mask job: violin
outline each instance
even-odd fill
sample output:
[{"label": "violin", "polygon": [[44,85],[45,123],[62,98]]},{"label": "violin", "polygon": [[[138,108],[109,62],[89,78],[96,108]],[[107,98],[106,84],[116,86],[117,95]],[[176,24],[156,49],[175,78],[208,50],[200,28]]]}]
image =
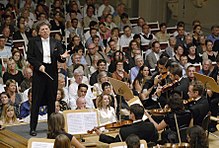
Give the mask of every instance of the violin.
[{"label": "violin", "polygon": [[163,108],[165,109],[161,108],[159,109],[155,109],[149,110],[147,111],[151,113],[151,114],[156,116],[156,115],[160,116],[158,115],[164,115],[168,113],[169,112],[171,112],[171,109],[169,108]]},{"label": "violin", "polygon": [[170,143],[166,143],[163,145],[152,146],[154,147],[152,148],[189,148],[190,146],[190,144],[188,143],[183,143],[185,142],[181,143],[176,143],[174,144]]},{"label": "violin", "polygon": [[94,130],[95,132],[95,128],[98,128],[105,127],[105,129],[113,129],[120,128],[124,126],[132,124],[134,122],[131,120],[125,120],[123,121],[110,123],[108,124],[96,127],[91,130],[86,131],[88,132],[86,133],[91,134],[93,133]]},{"label": "violin", "polygon": [[162,87],[162,92],[166,92],[166,91],[170,90],[175,87],[178,86],[179,80],[178,82],[177,80],[173,82],[165,85]]},{"label": "violin", "polygon": [[194,98],[190,98],[187,100],[183,100],[183,104],[186,105],[190,103],[195,101],[195,99]]}]

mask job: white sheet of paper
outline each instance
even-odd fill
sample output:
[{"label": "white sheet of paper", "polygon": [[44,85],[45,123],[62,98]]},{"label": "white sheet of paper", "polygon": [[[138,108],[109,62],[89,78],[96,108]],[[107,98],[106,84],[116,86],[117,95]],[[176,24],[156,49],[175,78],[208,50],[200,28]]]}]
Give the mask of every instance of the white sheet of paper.
[{"label": "white sheet of paper", "polygon": [[[114,146],[111,148],[127,148],[127,146]],[[141,143],[140,148],[145,148],[144,144],[142,144]]]},{"label": "white sheet of paper", "polygon": [[32,142],[32,148],[53,148],[54,144],[54,143],[40,142]]},{"label": "white sheet of paper", "polygon": [[97,113],[98,112],[75,112],[73,113],[68,113],[67,116],[67,120],[68,130],[67,132],[74,135],[77,134],[86,134],[88,130],[94,129],[93,128],[98,126]]}]

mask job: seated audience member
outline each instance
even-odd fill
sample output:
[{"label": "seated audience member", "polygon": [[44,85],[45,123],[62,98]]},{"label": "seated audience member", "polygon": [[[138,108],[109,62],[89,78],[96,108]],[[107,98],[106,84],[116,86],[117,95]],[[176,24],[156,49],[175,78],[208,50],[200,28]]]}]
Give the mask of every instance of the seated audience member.
[{"label": "seated audience member", "polygon": [[0,105],[1,103],[0,108],[0,117],[2,114],[2,112],[5,105],[10,104],[10,100],[9,96],[6,92],[2,92],[0,95],[1,102]]},{"label": "seated audience member", "polygon": [[78,148],[84,148],[84,146],[72,135],[68,133],[64,130],[65,125],[65,121],[64,116],[60,113],[52,113],[49,118],[48,125],[48,131],[47,138],[52,139],[56,139],[57,136],[61,134],[63,134],[67,136],[71,143],[71,145],[72,145]]},{"label": "seated audience member", "polygon": [[195,99],[195,101],[189,104],[189,109],[192,113],[192,114],[194,121],[194,125],[202,125],[202,122],[204,118],[207,114],[209,110],[209,106],[207,98],[204,97],[203,94],[204,89],[203,86],[200,81],[195,81],[197,82],[193,82],[189,85],[188,92],[189,98],[191,98]]},{"label": "seated audience member", "polygon": [[193,34],[192,32],[193,39],[193,43],[196,47],[200,45],[200,41],[199,43],[200,40],[199,39],[201,35],[203,35],[202,29],[201,25],[195,25],[193,28]]},{"label": "seated audience member", "polygon": [[170,56],[168,57],[173,58],[175,54],[175,52],[174,48],[176,45],[176,38],[172,36],[171,36],[168,41],[169,43],[168,47],[165,49],[165,52]]},{"label": "seated audience member", "polygon": [[110,123],[112,123],[117,121],[116,116],[115,110],[111,105],[110,107],[111,101],[111,97],[108,95],[101,95],[97,98],[96,103],[99,117],[99,121],[100,125],[104,125]]},{"label": "seated audience member", "polygon": [[[92,43],[94,43],[98,49],[98,51],[105,52],[105,48],[107,46],[103,44],[106,44],[106,38],[103,43],[103,41],[98,35],[94,35],[93,37],[92,35]],[[101,33],[100,33],[101,35],[103,34]]]},{"label": "seated audience member", "polygon": [[132,28],[132,32],[135,34],[140,34],[142,31],[142,27],[145,23],[145,19],[141,17],[138,18],[137,26],[135,26]]},{"label": "seated audience member", "polygon": [[64,90],[64,94],[65,96],[63,100],[64,101],[69,105],[69,93],[68,86],[66,86],[66,82],[65,77],[63,74],[59,73],[58,76],[58,88],[63,89]]},{"label": "seated audience member", "polygon": [[150,28],[147,24],[143,24],[145,25],[142,25],[142,32],[140,33],[141,39],[141,44],[144,45],[148,45],[152,40],[156,40],[156,39],[155,35],[150,32]]},{"label": "seated audience member", "polygon": [[125,11],[125,4],[121,2],[121,3],[118,4],[116,8],[116,10],[113,14],[113,21],[118,27],[118,25],[121,21],[120,15],[121,16]]},{"label": "seated audience member", "polygon": [[[89,38],[86,40],[85,39],[85,44],[87,48],[91,43],[95,43],[96,46],[101,47],[100,50],[98,47],[98,51],[103,51],[101,50],[105,48],[103,42],[102,42],[100,33],[99,33],[97,28],[90,28],[90,30],[86,32],[89,32],[90,34]],[[97,39],[98,37],[98,42],[94,42],[94,39]]]},{"label": "seated audience member", "polygon": [[162,23],[158,26],[160,27],[160,31],[155,34],[155,35],[159,42],[167,42],[169,40],[170,36],[167,32],[167,27],[166,23]]},{"label": "seated audience member", "polygon": [[[174,93],[169,99],[168,102],[168,106],[171,110],[171,112],[168,112],[165,116],[163,120],[159,123],[157,123],[146,111],[145,113],[148,118],[149,118],[150,122],[152,122],[158,131],[160,131],[168,127],[167,130],[164,130],[161,135],[162,142],[165,143],[176,143],[178,142],[177,133],[177,128],[176,130],[174,115],[176,115],[179,128],[179,129],[188,128],[192,122],[191,123],[192,116],[191,112],[189,110],[185,110],[183,103],[183,101],[179,94]],[[186,139],[181,139],[185,142]],[[171,136],[172,134],[172,138]],[[176,136],[173,136],[174,135]]]},{"label": "seated audience member", "polygon": [[[22,118],[20,119],[28,117],[30,114],[31,109],[29,108],[31,108],[32,98],[32,89],[29,89],[28,92],[28,100],[22,103],[21,102],[20,109],[20,113],[19,118]],[[46,115],[47,113],[47,107],[45,106],[41,106],[39,110],[39,115]]]},{"label": "seated audience member", "polygon": [[94,86],[93,89],[93,94],[96,96],[98,96],[102,94],[103,90],[102,89],[102,85],[103,83],[108,81],[108,79],[107,72],[103,71],[102,71],[98,74],[97,78],[98,76],[97,80],[98,78],[98,82],[93,85]]},{"label": "seated audience member", "polygon": [[209,76],[213,70],[214,67],[212,65],[212,61],[209,59],[207,59],[203,61],[202,64],[202,69],[200,69],[199,73],[204,75]]},{"label": "seated audience member", "polygon": [[140,141],[140,140],[138,136],[134,134],[132,134],[128,136],[125,141],[127,145],[127,148],[140,148],[140,144],[141,146]]},{"label": "seated audience member", "polygon": [[176,41],[177,43],[175,44],[180,45],[178,44],[184,45],[185,43],[185,38],[186,34],[185,29],[185,23],[181,21],[180,20],[177,24],[177,29],[175,33],[174,31],[174,37],[176,37]]},{"label": "seated audience member", "polygon": [[55,113],[62,113],[60,109],[60,102],[59,101],[55,101]]},{"label": "seated audience member", "polygon": [[70,103],[70,107],[72,110],[76,109],[77,105],[76,107],[76,100],[81,97],[85,98],[86,100],[86,104],[88,108],[94,108],[93,100],[91,99],[95,98],[91,91],[90,87],[88,87],[88,85],[82,83],[78,85],[77,88],[78,89],[72,90],[69,91],[76,91],[76,96],[75,94],[72,98],[71,96],[69,101]]},{"label": "seated audience member", "polygon": [[117,61],[115,65],[116,65],[116,69],[112,74],[112,78],[116,79],[121,81],[124,77],[129,78],[129,76],[127,72],[125,71],[123,67],[125,67],[123,65],[123,61]]},{"label": "seated audience member", "polygon": [[107,46],[107,39],[111,37],[111,30],[108,28],[107,27],[105,23],[101,22],[99,24],[99,30],[101,37],[102,40],[105,47]]},{"label": "seated audience member", "polygon": [[[97,63],[97,70],[91,75],[90,80],[90,85],[93,86],[96,82],[97,84],[97,77],[100,72],[105,71],[106,72],[107,71],[106,67],[107,69],[107,64],[105,59],[99,59]],[[112,76],[111,75],[108,71],[107,74],[108,76]]]},{"label": "seated audience member", "polygon": [[98,129],[96,127],[95,131],[99,137],[99,141],[106,143],[111,143],[116,142],[125,141],[128,136],[132,134],[138,135],[137,136],[141,139],[143,139],[149,142],[151,141],[156,142],[158,138],[158,134],[156,129],[153,124],[153,123],[141,120],[144,114],[144,109],[141,105],[137,104],[135,104],[130,106],[130,119],[133,120],[133,123],[127,126],[120,128],[119,133],[116,137],[112,137],[104,134]]},{"label": "seated audience member", "polygon": [[5,46],[6,42],[6,41],[5,37],[1,36],[0,37],[0,55],[5,58],[8,58],[12,56],[11,48],[7,46]]},{"label": "seated audience member", "polygon": [[135,55],[135,65],[137,66],[132,67],[130,71],[131,82],[133,82],[137,76],[140,68],[144,63],[143,58],[141,55],[137,55],[136,57]]},{"label": "seated audience member", "polygon": [[119,50],[119,51],[114,52],[113,55],[112,60],[108,68],[108,70],[111,74],[112,73],[116,70],[116,62],[119,61],[123,61],[123,67],[126,72],[129,73],[129,70],[132,69],[130,68],[134,66],[134,62],[133,60],[129,61],[125,58],[125,56],[122,51]]},{"label": "seated audience member", "polygon": [[6,83],[6,81],[10,79],[14,79],[18,84],[19,87],[21,83],[24,79],[22,72],[16,69],[16,64],[14,60],[15,59],[10,58],[7,62],[7,71],[4,73],[3,78],[3,82]]},{"label": "seated audience member", "polygon": [[102,91],[103,89],[102,95],[110,95],[111,99],[111,104],[110,105],[114,108],[116,109],[117,107],[117,103],[114,92],[113,91],[112,85],[108,82],[104,82],[103,84],[102,82]]},{"label": "seated audience member", "polygon": [[219,26],[217,25],[213,25],[211,28],[211,34],[207,36],[207,40],[211,40],[213,44],[216,40],[219,40],[219,32],[218,34],[219,30]]},{"label": "seated audience member", "polygon": [[197,125],[196,125],[192,127],[187,130],[187,139],[189,143],[191,148],[207,148],[209,147],[209,143],[208,139],[206,135],[206,133],[203,129],[203,128]]},{"label": "seated audience member", "polygon": [[194,64],[198,64],[202,62],[202,60],[198,53],[196,53],[196,46],[195,46],[192,44],[188,44],[187,47],[189,51],[188,52],[188,56],[187,54],[188,59],[188,63]]},{"label": "seated audience member", "polygon": [[206,37],[204,35],[200,35],[199,40],[199,45],[197,47],[197,54],[198,52],[201,56],[203,53],[204,51],[205,53],[207,46],[206,48],[205,42],[206,44]]},{"label": "seated audience member", "polygon": [[29,31],[28,33],[25,29],[27,28],[25,28],[25,24],[20,24],[22,23],[18,24],[18,26],[19,30],[15,32],[14,32],[13,36],[13,40],[24,40],[25,45],[28,45],[28,40],[29,42],[28,38],[30,37]]},{"label": "seated audience member", "polygon": [[180,55],[180,63],[179,64],[182,69],[182,76],[186,76],[186,67],[188,64],[188,57],[186,55],[182,55],[181,57]]},{"label": "seated audience member", "polygon": [[150,52],[147,56],[147,59],[146,59],[150,69],[151,67],[152,69],[156,67],[157,66],[157,62],[160,58],[161,53],[162,54],[160,50],[161,50],[160,47],[160,43],[158,41],[154,41],[152,44],[152,49],[151,54]]},{"label": "seated audience member", "polygon": [[127,26],[129,26],[131,29],[131,24],[129,20],[129,17],[127,13],[122,13],[120,16],[120,21],[118,25],[118,27],[119,29],[124,31],[124,27]]},{"label": "seated audience member", "polygon": [[100,58],[98,59],[103,59],[107,61],[108,63],[109,61],[109,60],[106,55],[106,54],[100,51],[98,51],[98,47],[95,47],[97,46],[93,43],[92,43],[88,45],[88,54],[86,56],[86,60],[88,65],[91,66],[91,64],[93,60],[94,55],[96,55]]},{"label": "seated audience member", "polygon": [[56,101],[59,101],[60,105],[60,111],[68,110],[69,108],[67,103],[63,100],[65,96],[64,91],[63,89],[59,88],[58,87],[57,94]]},{"label": "seated audience member", "polygon": [[[83,19],[84,27],[85,28],[89,27],[90,22],[93,21],[98,22],[98,20],[96,16],[95,15],[95,6],[92,4],[88,5],[85,6],[87,7],[85,15]],[[85,11],[85,8],[84,9]]]},{"label": "seated audience member", "polygon": [[143,88],[143,86],[151,77],[150,69],[145,65],[142,65],[140,68],[138,73],[136,77],[133,82],[133,89],[134,89],[139,93],[141,93]]},{"label": "seated audience member", "polygon": [[12,54],[12,58],[13,58],[16,64],[16,69],[22,71],[23,68],[25,64],[21,53],[17,48],[13,48]]},{"label": "seated audience member", "polygon": [[21,92],[23,92],[32,86],[32,80],[33,70],[31,68],[27,67],[25,67],[23,71],[24,79],[21,83],[20,88],[21,86]]},{"label": "seated audience member", "polygon": [[112,15],[115,11],[113,6],[109,4],[111,3],[108,3],[111,1],[107,0],[102,0],[102,5],[99,6],[98,11],[98,17],[100,17],[101,16],[103,12],[106,7],[109,7],[111,11],[111,13]]},{"label": "seated audience member", "polygon": [[112,14],[108,14],[106,17],[105,21],[106,27],[110,29],[111,30],[116,27],[118,26],[113,22],[113,18]]},{"label": "seated audience member", "polygon": [[210,40],[206,40],[205,44],[206,46],[206,50],[207,51],[203,52],[202,59],[204,60],[209,59],[213,62],[217,61],[216,60],[217,54],[217,52],[214,52],[213,49],[213,42]]},{"label": "seated audience member", "polygon": [[71,143],[69,139],[66,135],[62,134],[58,135],[55,139],[55,140],[53,148],[71,148]]},{"label": "seated audience member", "polygon": [[18,124],[19,122],[17,119],[17,115],[16,117],[14,106],[13,106],[9,104],[8,104],[4,106],[3,111],[1,117],[1,121],[2,123],[0,125],[7,125]]},{"label": "seated audience member", "polygon": [[83,97],[79,97],[76,101],[76,107],[77,105],[76,110],[78,110],[88,109],[86,106],[86,99]]},{"label": "seated audience member", "polygon": [[[183,55],[184,51],[183,45],[176,45],[174,48],[174,53],[175,53],[173,57],[173,58],[176,62],[180,63],[180,57]],[[187,58],[187,63],[188,61],[188,56]]]},{"label": "seated audience member", "polygon": [[12,79],[10,79],[6,81],[6,91],[10,98],[11,105],[12,104],[15,108],[15,112],[17,117],[19,117],[19,110],[20,104],[22,100],[21,95],[18,93],[17,92],[16,81]]},{"label": "seated audience member", "polygon": [[131,40],[133,40],[133,38],[134,34],[132,34],[131,29],[131,27],[129,26],[124,26],[123,29],[124,33],[125,34],[121,35],[120,40],[120,44],[121,48],[126,47],[128,47]]}]

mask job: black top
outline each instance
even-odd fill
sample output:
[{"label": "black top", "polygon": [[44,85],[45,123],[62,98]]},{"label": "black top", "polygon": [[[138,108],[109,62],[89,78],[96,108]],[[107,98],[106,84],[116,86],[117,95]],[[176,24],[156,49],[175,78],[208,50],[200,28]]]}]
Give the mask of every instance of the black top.
[{"label": "black top", "polygon": [[[177,118],[178,126],[179,124],[179,129],[187,127],[189,127],[189,126],[192,116],[191,112],[188,110],[186,110],[182,112],[176,114]],[[164,118],[165,123],[167,124],[172,131],[176,131],[176,127],[174,117],[174,113],[171,112],[167,114]]]}]

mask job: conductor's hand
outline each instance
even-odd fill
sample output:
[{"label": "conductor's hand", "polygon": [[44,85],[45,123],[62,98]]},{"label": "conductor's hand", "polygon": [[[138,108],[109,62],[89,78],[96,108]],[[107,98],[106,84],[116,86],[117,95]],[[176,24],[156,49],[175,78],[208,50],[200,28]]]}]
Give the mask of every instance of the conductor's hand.
[{"label": "conductor's hand", "polygon": [[66,50],[62,55],[60,55],[62,59],[64,59],[70,56],[69,52],[71,52]]},{"label": "conductor's hand", "polygon": [[39,67],[39,71],[43,72],[44,74],[45,70],[45,66],[43,65],[42,65]]}]

